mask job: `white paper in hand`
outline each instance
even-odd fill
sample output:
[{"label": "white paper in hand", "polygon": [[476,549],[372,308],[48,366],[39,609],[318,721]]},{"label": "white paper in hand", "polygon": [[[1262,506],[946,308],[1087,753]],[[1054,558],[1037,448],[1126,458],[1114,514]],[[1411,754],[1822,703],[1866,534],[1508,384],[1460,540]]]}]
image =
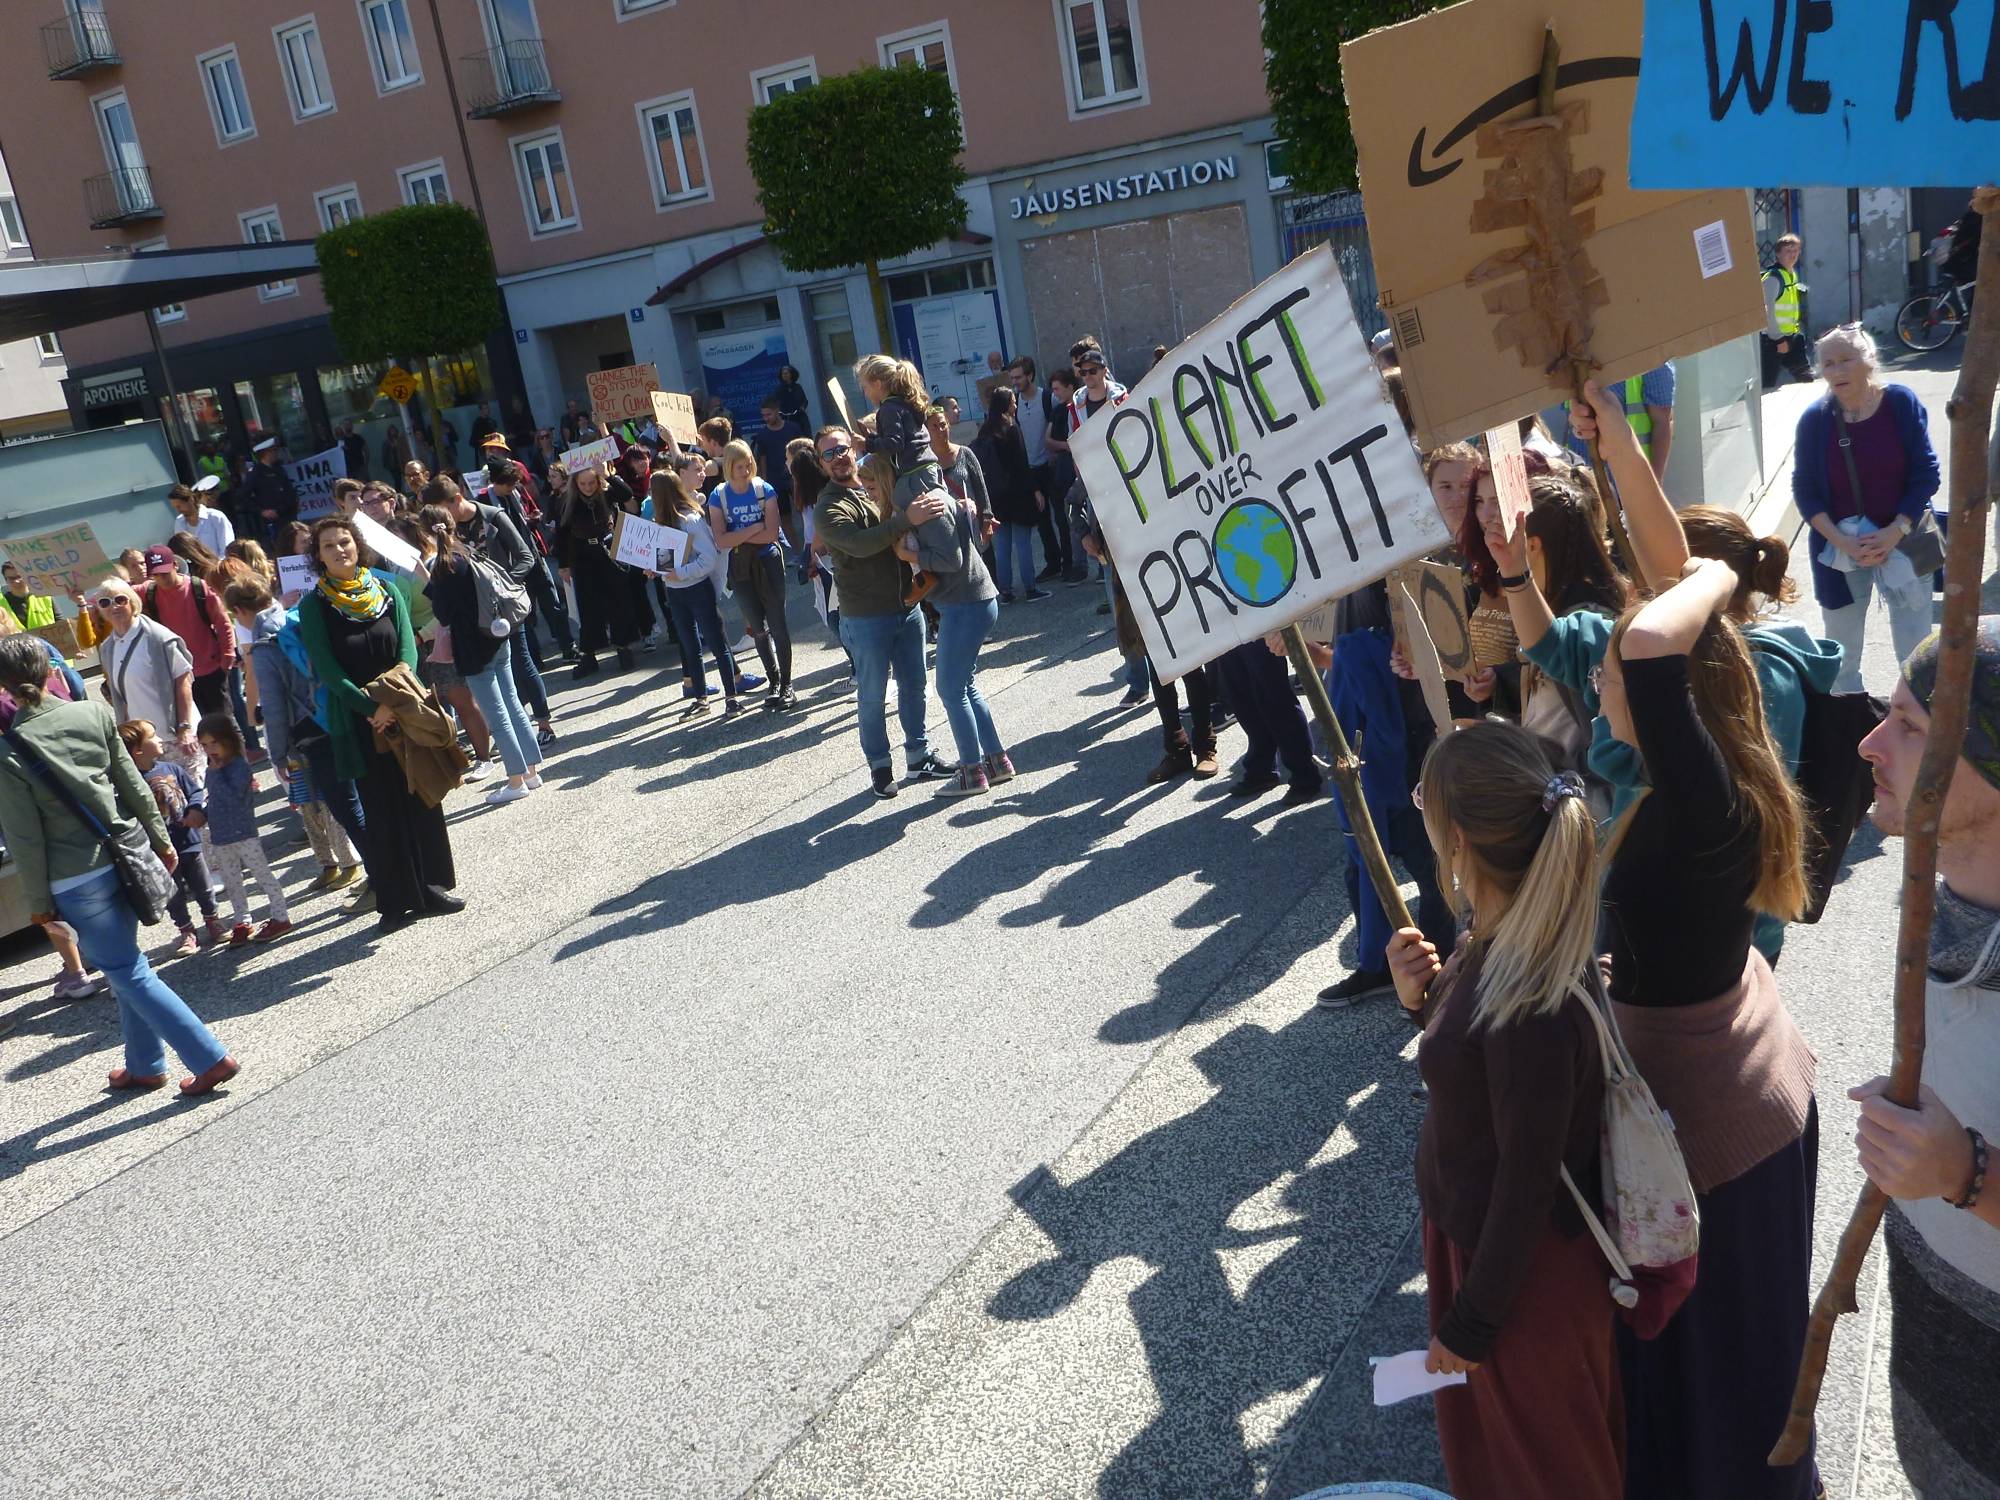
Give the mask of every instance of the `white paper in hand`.
[{"label": "white paper in hand", "polygon": [[1373,1368],[1373,1403],[1378,1407],[1391,1405],[1410,1398],[1429,1394],[1446,1387],[1466,1384],[1466,1374],[1433,1374],[1424,1369],[1428,1350],[1414,1350],[1402,1354],[1372,1357],[1370,1362]]},{"label": "white paper in hand", "polygon": [[389,571],[414,576],[422,557],[418,549],[371,518],[364,512],[356,511],[348,520],[363,543]]}]

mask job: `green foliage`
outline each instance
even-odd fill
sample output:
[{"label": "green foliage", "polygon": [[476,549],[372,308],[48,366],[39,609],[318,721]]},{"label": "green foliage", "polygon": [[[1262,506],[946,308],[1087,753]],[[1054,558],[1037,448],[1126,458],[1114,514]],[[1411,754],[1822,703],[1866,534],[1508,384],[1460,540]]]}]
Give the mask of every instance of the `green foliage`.
[{"label": "green foliage", "polygon": [[344,359],[360,363],[417,355],[454,354],[480,345],[505,316],[485,227],[469,209],[455,204],[417,204],[365,217],[320,234],[315,245],[333,333]]},{"label": "green foliage", "polygon": [[[1356,149],[1351,130],[1339,59],[1339,45],[1377,28],[1409,20],[1440,7],[1447,0],[1266,0],[1263,39],[1270,56],[1267,66],[1267,89],[1273,103],[1278,134],[1289,142],[1287,157],[1294,189],[1310,193],[1330,192],[1357,187]],[[1404,87],[1445,91],[1448,79],[1410,79]]]},{"label": "green foliage", "polygon": [[784,265],[793,271],[818,272],[896,258],[929,246],[964,229],[967,208],[956,192],[966,177],[957,160],[963,145],[957,101],[947,76],[912,67],[865,69],[824,79],[816,87],[779,97],[751,111],[747,153],[766,219],[766,232]]}]

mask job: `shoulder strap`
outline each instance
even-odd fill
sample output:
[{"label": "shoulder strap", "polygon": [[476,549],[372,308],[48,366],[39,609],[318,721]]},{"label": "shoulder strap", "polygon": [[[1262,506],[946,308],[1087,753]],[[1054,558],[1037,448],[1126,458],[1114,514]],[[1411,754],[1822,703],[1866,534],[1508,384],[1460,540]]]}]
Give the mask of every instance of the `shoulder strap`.
[{"label": "shoulder strap", "polygon": [[112,836],[102,823],[61,780],[47,763],[14,728],[4,730],[4,738],[32,775],[42,782],[99,841],[108,841]]},{"label": "shoulder strap", "polygon": [[1836,442],[1845,464],[1857,516],[1863,515],[1864,499],[1858,466],[1852,452],[1851,429],[1844,413],[1834,409],[1830,414],[1839,425]]}]

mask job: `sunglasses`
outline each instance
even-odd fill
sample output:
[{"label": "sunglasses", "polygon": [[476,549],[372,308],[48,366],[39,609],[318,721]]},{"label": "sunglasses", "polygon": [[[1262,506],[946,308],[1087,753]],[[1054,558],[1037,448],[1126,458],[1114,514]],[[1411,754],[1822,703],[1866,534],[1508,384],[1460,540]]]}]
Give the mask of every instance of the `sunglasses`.
[{"label": "sunglasses", "polygon": [[94,610],[101,611],[116,609],[126,609],[130,607],[130,601],[122,597],[107,597],[91,601],[91,606]]},{"label": "sunglasses", "polygon": [[838,444],[826,448],[819,451],[819,457],[823,460],[832,459],[848,455],[851,451],[850,445]]}]

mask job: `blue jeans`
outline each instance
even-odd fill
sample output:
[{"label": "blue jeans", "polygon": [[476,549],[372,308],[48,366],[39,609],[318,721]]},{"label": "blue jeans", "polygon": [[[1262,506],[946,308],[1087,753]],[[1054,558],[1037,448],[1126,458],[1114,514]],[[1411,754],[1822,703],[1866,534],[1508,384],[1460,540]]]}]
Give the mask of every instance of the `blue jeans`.
[{"label": "blue jeans", "polygon": [[859,616],[843,613],[840,626],[841,641],[855,662],[859,727],[863,751],[871,770],[891,766],[885,707],[887,680],[893,669],[899,692],[898,714],[904,734],[906,759],[913,766],[923,761],[929,753],[925,729],[926,689],[924,658],[925,643],[921,612],[913,608],[900,615]]},{"label": "blue jeans", "polygon": [[999,526],[993,545],[998,588],[1004,593],[1015,593],[1011,579],[1017,565],[1020,579],[1020,591],[1024,593],[1034,587],[1035,572],[1032,545],[1036,529],[1031,525],[1004,523]]},{"label": "blue jeans", "polygon": [[974,680],[977,652],[998,618],[998,602],[990,599],[974,603],[940,605],[935,668],[937,688],[954,738],[960,766],[977,764],[985,756],[998,756],[1005,752],[985,699]]},{"label": "blue jeans", "polygon": [[539,764],[540,757],[534,728],[519,697],[510,668],[510,651],[504,644],[485,670],[475,674],[465,674],[465,681],[488,726],[492,740],[509,777],[526,775],[529,765]]},{"label": "blue jeans", "polygon": [[714,581],[704,580],[690,586],[668,588],[667,601],[683,656],[684,665],[696,698],[704,698],[710,694],[701,658],[704,650],[713,654],[726,697],[732,700],[737,696],[737,677],[729,640],[721,621]]},{"label": "blue jeans", "polygon": [[52,898],[59,917],[74,929],[86,964],[102,970],[118,1003],[125,1046],[125,1067],[134,1075],[157,1076],[166,1070],[165,1045],[170,1045],[190,1072],[199,1075],[223,1059],[227,1050],[187,1005],[151,968],[138,943],[138,919],[114,871],[107,868],[86,884],[56,893]]},{"label": "blue jeans", "polygon": [[535,634],[532,614],[510,635],[508,648],[513,681],[519,698],[525,707],[532,709],[534,718],[546,722],[550,717],[547,697],[537,662],[538,644]]}]

